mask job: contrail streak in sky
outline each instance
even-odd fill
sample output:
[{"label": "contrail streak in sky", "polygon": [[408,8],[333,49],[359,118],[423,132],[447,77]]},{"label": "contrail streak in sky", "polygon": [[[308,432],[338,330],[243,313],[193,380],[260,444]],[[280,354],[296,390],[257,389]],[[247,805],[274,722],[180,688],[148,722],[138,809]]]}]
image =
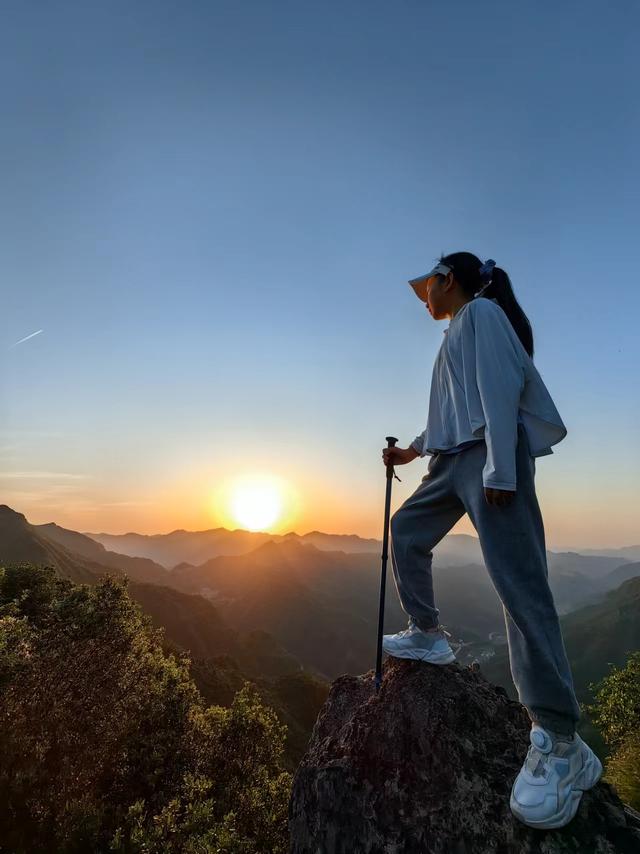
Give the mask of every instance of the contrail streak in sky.
[{"label": "contrail streak in sky", "polygon": [[16,342],[8,347],[10,348],[14,347],[18,345],[43,332],[43,330],[42,329],[35,332]]}]

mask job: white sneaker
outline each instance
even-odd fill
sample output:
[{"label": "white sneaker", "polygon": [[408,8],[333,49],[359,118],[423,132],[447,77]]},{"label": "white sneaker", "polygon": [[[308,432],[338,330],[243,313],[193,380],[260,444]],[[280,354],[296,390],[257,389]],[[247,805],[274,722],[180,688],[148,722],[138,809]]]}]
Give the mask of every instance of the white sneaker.
[{"label": "white sneaker", "polygon": [[445,636],[452,636],[440,625],[437,632],[425,632],[418,627],[413,618],[410,618],[408,628],[395,634],[383,635],[382,646],[385,652],[394,657],[414,659],[442,665],[451,663],[457,659]]},{"label": "white sneaker", "polygon": [[510,799],[511,812],[523,823],[534,828],[549,829],[559,828],[569,823],[576,814],[583,791],[590,789],[598,782],[603,770],[600,760],[576,731],[572,741],[564,741],[561,736],[533,723],[530,734],[530,745],[523,765],[512,787]]}]

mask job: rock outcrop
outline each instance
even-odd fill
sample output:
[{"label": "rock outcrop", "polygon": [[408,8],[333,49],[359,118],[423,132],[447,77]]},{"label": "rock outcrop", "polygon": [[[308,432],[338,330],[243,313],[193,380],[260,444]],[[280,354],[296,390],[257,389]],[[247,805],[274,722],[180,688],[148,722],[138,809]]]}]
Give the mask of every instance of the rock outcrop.
[{"label": "rock outcrop", "polygon": [[504,690],[486,681],[481,671],[455,663],[445,667],[389,657],[384,664],[382,685],[376,694],[372,671],[359,677],[345,675],[335,680],[314,727],[308,749],[295,774],[289,810],[291,841],[290,854],[550,854],[570,852],[577,854],[634,854],[640,853],[640,828],[610,785],[602,782],[582,796],[578,814],[561,830],[543,831],[528,828],[513,816],[508,805],[511,786],[520,769],[529,745],[530,722],[524,706],[509,699]]}]

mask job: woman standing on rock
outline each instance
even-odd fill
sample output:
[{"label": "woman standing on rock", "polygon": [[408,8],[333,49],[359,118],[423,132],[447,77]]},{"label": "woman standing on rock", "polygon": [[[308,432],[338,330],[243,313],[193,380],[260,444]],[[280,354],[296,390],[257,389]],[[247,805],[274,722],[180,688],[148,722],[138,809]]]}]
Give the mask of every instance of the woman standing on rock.
[{"label": "woman standing on rock", "polygon": [[433,368],[427,426],[408,448],[382,448],[384,466],[406,464],[417,457],[432,456],[420,485],[391,517],[391,554],[394,577],[402,607],[410,617],[408,629],[383,637],[383,648],[389,655],[445,665],[456,661],[433,598],[432,551],[466,511],[478,534],[484,561],[504,608],[512,678],[531,720],[530,748],[511,790],[510,809],[524,824],[545,829],[565,826],[575,815],[583,791],[593,787],[603,772],[600,761],[575,730],[581,715],[549,583],[543,522],[535,490],[535,457],[553,453],[550,447],[564,438],[568,432],[533,362],[533,338],[530,323],[517,302],[508,275],[491,260],[484,263],[470,252],[448,254],[428,273],[409,282],[435,320],[450,319]]}]

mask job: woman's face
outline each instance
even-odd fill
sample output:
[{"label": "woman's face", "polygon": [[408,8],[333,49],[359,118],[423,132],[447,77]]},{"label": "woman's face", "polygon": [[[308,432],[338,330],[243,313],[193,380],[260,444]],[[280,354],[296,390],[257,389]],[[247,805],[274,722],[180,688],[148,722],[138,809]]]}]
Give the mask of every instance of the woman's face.
[{"label": "woman's face", "polygon": [[430,277],[427,281],[427,294],[426,305],[433,318],[437,320],[446,318],[451,305],[451,288],[445,291],[444,288],[453,278],[452,274],[448,273],[446,277],[442,275],[437,275]]}]

